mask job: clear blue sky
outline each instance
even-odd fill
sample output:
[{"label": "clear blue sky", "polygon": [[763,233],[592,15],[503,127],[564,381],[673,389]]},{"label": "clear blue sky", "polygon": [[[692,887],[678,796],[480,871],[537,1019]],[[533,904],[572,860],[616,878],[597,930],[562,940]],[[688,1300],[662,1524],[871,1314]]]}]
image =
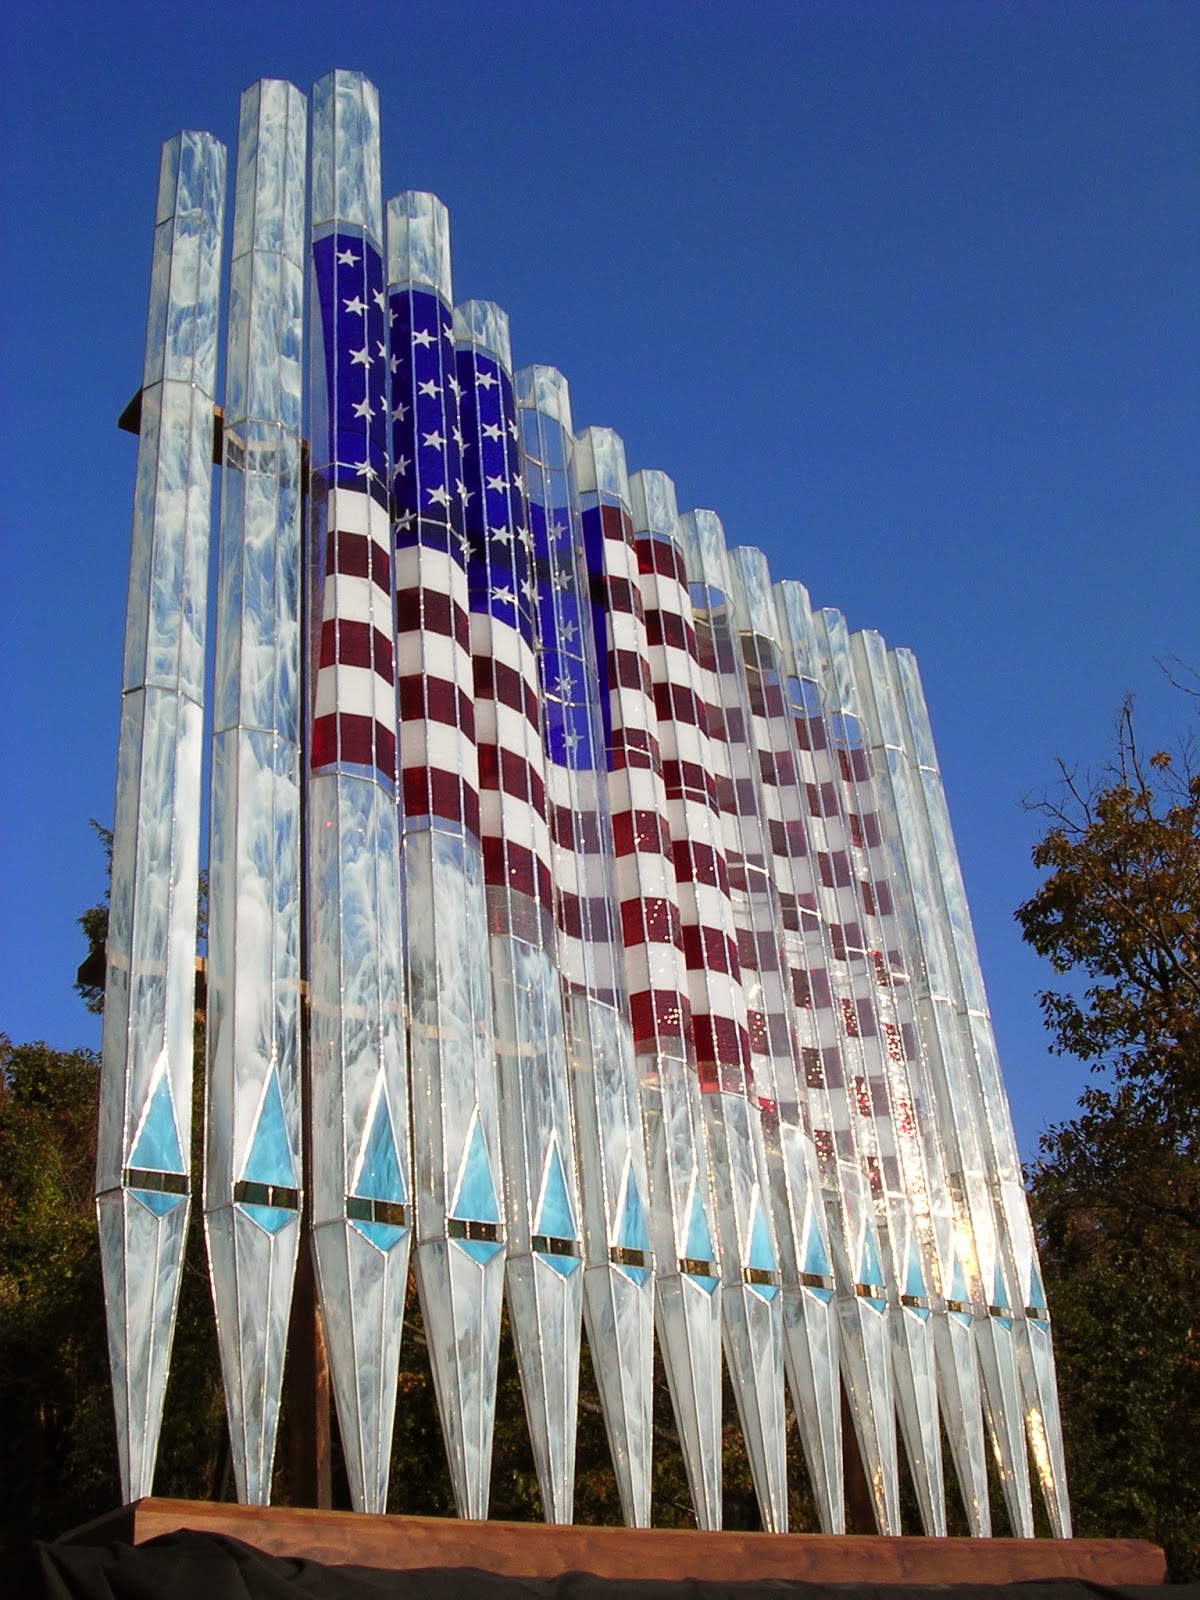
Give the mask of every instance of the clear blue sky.
[{"label": "clear blue sky", "polygon": [[385,190],[432,188],[451,208],[456,296],[494,298],[510,311],[516,362],[552,362],[570,378],[576,424],[608,424],[624,435],[631,467],[658,466],[676,478],[681,505],[718,509],[731,542],[761,544],[777,577],[800,577],[815,599],[917,651],[930,701],[1020,1142],[1029,1159],[1043,1124],[1070,1114],[1083,1074],[1048,1057],[1034,993],[1048,975],[1020,943],[1011,913],[1036,882],[1027,856],[1038,826],[1020,800],[1053,780],[1055,756],[1084,765],[1102,759],[1123,694],[1135,692],[1145,741],[1161,745],[1191,714],[1154,663],[1173,654],[1200,664],[1200,4],[1038,0],[862,3],[462,0],[457,4],[77,4],[8,0],[0,25],[6,91],[0,104],[1,390],[9,468],[3,547],[8,570],[0,647],[0,1027],[19,1040],[98,1044],[98,1031],[70,987],[84,944],[73,919],[102,893],[102,861],[86,819],[111,820],[135,443],[114,422],[139,381],[159,144],[181,126],[205,127],[234,145],[239,91],[262,74],[287,77],[304,88],[333,65],[366,69],[382,91]]}]

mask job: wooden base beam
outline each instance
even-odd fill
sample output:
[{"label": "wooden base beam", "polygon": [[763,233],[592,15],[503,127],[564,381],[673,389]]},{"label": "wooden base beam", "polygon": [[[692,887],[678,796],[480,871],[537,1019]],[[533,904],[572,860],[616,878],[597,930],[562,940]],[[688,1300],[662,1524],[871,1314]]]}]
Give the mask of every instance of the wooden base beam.
[{"label": "wooden base beam", "polygon": [[567,1571],[585,1571],[609,1579],[702,1579],[726,1582],[769,1579],[831,1583],[1005,1584],[1034,1580],[1073,1579],[1116,1585],[1153,1585],[1165,1582],[1165,1559],[1159,1547],[1137,1540],[1038,1540],[809,1535],[545,1525],[401,1516],[365,1516],[352,1513],[145,1498],[62,1536],[60,1543],[102,1544],[116,1540],[134,1545],[182,1529],[231,1536],[273,1555],[393,1570],[467,1567],[515,1577],[551,1577]]}]

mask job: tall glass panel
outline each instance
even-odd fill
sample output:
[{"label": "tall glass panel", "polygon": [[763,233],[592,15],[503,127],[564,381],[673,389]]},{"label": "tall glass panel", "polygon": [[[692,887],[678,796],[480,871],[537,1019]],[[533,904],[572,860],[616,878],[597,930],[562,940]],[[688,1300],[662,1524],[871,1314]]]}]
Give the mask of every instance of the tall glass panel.
[{"label": "tall glass panel", "polygon": [[919,674],[911,652],[901,649],[888,652],[891,677],[904,720],[906,750],[918,781],[958,978],[956,993],[959,1022],[1005,1260],[1019,1372],[1021,1376],[1028,1443],[1053,1530],[1058,1537],[1069,1537],[1071,1529],[1048,1311],[1007,1098],[1005,1094],[976,945]]},{"label": "tall glass panel", "polygon": [[471,641],[474,662],[482,837],[504,1157],[508,1307],[546,1521],[572,1520],[577,1397],[583,1289],[581,1213],[571,1121],[562,997],[559,981],[537,646],[537,587],[521,457],[507,317],[490,302],[471,301],[454,310],[460,404]]},{"label": "tall glass panel", "polygon": [[245,91],[241,100],[226,371],[221,517],[218,559],[209,865],[205,1221],[235,1477],[240,1501],[264,1505],[269,1499],[287,1332],[299,1237],[301,1121],[300,1000],[300,625],[302,360],[307,103],[300,91],[285,82],[263,80]]},{"label": "tall glass panel", "polygon": [[710,734],[720,719],[730,770],[717,779],[747,1013],[756,1096],[761,1115],[772,1206],[780,1252],[786,1362],[821,1525],[828,1531],[842,1530],[841,1408],[836,1307],[831,1249],[811,1131],[806,1123],[789,963],[784,944],[784,902],[773,876],[768,791],[790,778],[756,742],[753,707],[761,706],[765,684],[754,648],[754,618],[769,608],[769,578],[764,560],[730,560],[718,518],[712,512],[692,512],[683,519],[698,643],[718,698],[710,704]]},{"label": "tall glass panel", "polygon": [[127,1502],[151,1493],[189,1211],[192,1067],[206,622],[219,283],[226,166],[226,148],[208,134],[184,131],[162,146],[144,366],[127,609],[108,935],[96,1189],[122,1493]]},{"label": "tall glass panel", "polygon": [[501,1150],[488,952],[467,570],[472,545],[463,513],[480,491],[464,481],[453,323],[448,215],[434,195],[407,191],[388,204],[388,297],[391,361],[391,408],[402,867],[405,893],[416,1230],[414,1265],[457,1508],[464,1517],[483,1518],[487,1511],[504,1271]]},{"label": "tall glass panel", "polygon": [[927,836],[922,798],[910,764],[901,713],[889,669],[886,646],[877,633],[854,634],[851,647],[856,685],[878,780],[884,838],[891,841],[894,885],[900,890],[901,927],[909,943],[905,961],[912,976],[934,1087],[933,1103],[948,1163],[948,1180],[955,1209],[962,1279],[949,1290],[959,1316],[970,1314],[983,1383],[984,1407],[1010,1522],[1019,1536],[1032,1536],[1033,1526],[1011,1306],[998,1225],[986,1168],[984,1143],[969,1086],[970,1070],[959,1024],[951,937],[942,906],[939,867]]},{"label": "tall glass panel", "polygon": [[[649,1526],[654,1284],[645,1157],[614,886],[612,833],[607,801],[604,725],[598,676],[597,631],[605,638],[600,583],[591,591],[584,557],[567,384],[555,369],[535,366],[517,373],[516,386],[537,591],[540,666],[559,956],[583,1224],[584,1312],[625,1522],[631,1526]],[[596,567],[600,567],[599,530],[589,515]]]},{"label": "tall glass panel", "polygon": [[764,796],[772,809],[774,870],[781,896],[806,1097],[834,1248],[844,1376],[855,1432],[871,1488],[877,1526],[886,1533],[900,1532],[891,1337],[901,1294],[887,1245],[884,1165],[878,1139],[876,1105],[886,1103],[871,1085],[863,1035],[872,1024],[873,1010],[860,1015],[849,972],[863,943],[860,912],[843,858],[837,798],[838,771],[831,747],[809,612],[779,612],[779,653],[765,634],[743,641],[754,706],[756,679],[762,696],[760,732],[771,752],[768,770],[794,774],[794,783],[764,784]]},{"label": "tall glass panel", "polygon": [[698,1523],[704,1529],[719,1529],[721,1518],[721,1406],[720,1281],[710,1259],[715,1235],[677,888],[649,657],[649,642],[623,445],[612,430],[591,428],[576,436],[576,462],[599,682],[608,688],[602,702],[615,869],[630,1019],[638,1074],[650,1196],[649,1233],[655,1257],[657,1332]]},{"label": "tall glass panel", "polygon": [[[780,1278],[759,1108],[754,1098],[746,1008],[717,785],[729,769],[721,719],[708,715],[717,698],[711,674],[702,664],[673,485],[660,473],[639,473],[630,480],[642,591],[650,640],[650,671],[656,704],[669,827],[675,863],[692,1024],[718,1240],[708,1239],[707,1257],[721,1283],[723,1339],[764,1528],[775,1531],[786,1529],[787,1506]],[[687,1255],[701,1257],[704,1241],[698,1239]]]},{"label": "tall glass panel", "polygon": [[[890,1271],[889,1322],[898,1413],[926,1533],[942,1534],[946,1531],[935,1350],[936,1331],[945,1314],[936,1301],[943,1277],[935,1234],[930,1182],[917,1120],[927,1109],[914,1098],[918,1044],[916,1030],[901,1026],[893,972],[887,960],[881,913],[892,906],[890,883],[869,877],[866,833],[873,815],[872,766],[850,673],[847,631],[840,613],[826,609],[812,615],[812,630],[830,750],[835,760],[833,802],[824,819],[829,854],[820,863],[832,880],[844,927],[853,924],[860,937],[845,939],[845,965],[859,1033],[872,1113],[875,1167],[870,1169]],[[968,1504],[976,1488],[968,1484]]]},{"label": "tall glass panel", "polygon": [[[867,1064],[882,1164],[880,1187],[887,1213],[887,1235],[896,1300],[888,1312],[897,1358],[894,1365],[901,1423],[909,1453],[939,1451],[936,1428],[938,1409],[913,1392],[928,1362],[925,1333],[931,1333],[942,1413],[973,1533],[990,1532],[978,1378],[969,1314],[954,1310],[953,1284],[961,1274],[947,1168],[932,1110],[926,1054],[898,923],[898,895],[884,842],[874,770],[864,746],[855,690],[848,671],[848,647],[844,625],[835,613],[813,615],[803,586],[786,581],[775,588],[786,664],[783,699],[798,706],[792,726],[813,744],[819,736],[806,704],[818,696],[826,711],[821,730],[834,757],[829,784],[810,790],[822,852],[820,876],[839,889],[847,908],[838,925],[861,926],[862,940],[840,940],[851,979],[857,977],[854,1018],[872,1045]],[[916,1272],[909,1271],[913,1248],[917,1253]]]},{"label": "tall glass panel", "polygon": [[338,71],[316,82],[312,95],[309,587],[310,719],[307,738],[310,1032],[314,1253],[345,1463],[356,1510],[384,1511],[411,1229],[408,1110],[398,829],[395,787],[397,718],[388,446],[388,331],[383,257],[377,90],[361,74]]}]

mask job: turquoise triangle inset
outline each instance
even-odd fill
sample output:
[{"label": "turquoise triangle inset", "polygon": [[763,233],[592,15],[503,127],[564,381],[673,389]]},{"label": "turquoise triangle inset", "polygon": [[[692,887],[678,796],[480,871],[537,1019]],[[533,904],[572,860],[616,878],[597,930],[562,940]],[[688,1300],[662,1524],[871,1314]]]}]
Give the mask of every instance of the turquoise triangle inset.
[{"label": "turquoise triangle inset", "polygon": [[625,1189],[621,1217],[615,1241],[619,1248],[641,1252],[647,1262],[646,1266],[622,1265],[618,1268],[633,1282],[640,1285],[650,1277],[651,1246],[641,1201],[638,1193],[632,1161],[627,1164]]},{"label": "turquoise triangle inset", "polygon": [[[700,1181],[698,1176],[693,1185],[686,1243],[686,1254],[689,1259],[710,1262],[714,1259],[711,1237],[705,1216],[701,1198]],[[711,1295],[717,1287],[718,1279],[712,1276],[690,1275],[691,1281]]]},{"label": "turquoise triangle inset", "polygon": [[251,1182],[289,1188],[297,1187],[295,1164],[287,1128],[277,1070],[271,1069],[242,1177]]},{"label": "turquoise triangle inset", "polygon": [[137,1202],[158,1217],[163,1217],[185,1202],[186,1196],[131,1187],[128,1192]]},{"label": "turquoise triangle inset", "polygon": [[566,1239],[575,1237],[575,1225],[557,1141],[551,1147],[545,1170],[541,1202],[534,1232],[543,1235]]},{"label": "turquoise triangle inset", "polygon": [[171,1098],[168,1074],[164,1067],[159,1076],[141,1123],[141,1127],[128,1163],[131,1168],[149,1171],[179,1173],[186,1172]]},{"label": "turquoise triangle inset", "polygon": [[[541,1201],[535,1228],[535,1234],[558,1239],[576,1239],[576,1230],[559,1149],[556,1139],[551,1145],[544,1175]],[[581,1265],[581,1255],[563,1255],[538,1251],[537,1257],[561,1276],[568,1277]]]},{"label": "turquoise triangle inset", "polygon": [[910,1238],[909,1245],[905,1289],[905,1293],[910,1296],[925,1297],[925,1287],[918,1257],[915,1240]]},{"label": "turquoise triangle inset", "polygon": [[479,1118],[476,1111],[467,1148],[460,1171],[457,1188],[451,1215],[466,1220],[499,1223],[500,1217],[495,1190]]},{"label": "turquoise triangle inset", "polygon": [[[832,1280],[832,1271],[821,1235],[815,1211],[810,1209],[803,1270],[806,1275]],[[833,1289],[808,1284],[805,1288],[805,1294],[828,1304],[833,1299]]]},{"label": "turquoise triangle inset", "polygon": [[[1000,1308],[1009,1309],[1007,1293],[1004,1283],[1000,1260],[997,1258],[995,1266],[992,1305]],[[1010,1328],[1013,1320],[1008,1316],[1001,1316],[996,1319],[1006,1328]]]},{"label": "turquoise triangle inset", "polygon": [[1031,1260],[1030,1307],[1044,1313],[1046,1306],[1045,1292],[1039,1269],[1039,1264],[1036,1256]]},{"label": "turquoise triangle inset", "polygon": [[386,1093],[381,1089],[377,1099],[373,1121],[363,1149],[357,1182],[352,1192],[354,1196],[379,1200],[402,1205],[406,1197],[392,1123],[387,1104]]},{"label": "turquoise triangle inset", "polygon": [[354,1219],[349,1224],[378,1249],[385,1254],[401,1241],[407,1232],[406,1228],[393,1224]]},{"label": "turquoise triangle inset", "polygon": [[965,1273],[960,1256],[956,1253],[954,1261],[951,1279],[951,1298],[961,1303],[965,1303],[969,1299],[965,1278]]},{"label": "turquoise triangle inset", "polygon": [[[909,1242],[904,1295],[914,1298],[924,1300],[926,1296],[926,1288],[921,1270],[915,1238],[910,1237]],[[908,1307],[924,1323],[931,1313],[926,1305]]]},{"label": "turquoise triangle inset", "polygon": [[804,1271],[811,1275],[831,1276],[831,1271],[815,1213],[810,1212],[806,1246]]},{"label": "turquoise triangle inset", "polygon": [[[472,1126],[458,1179],[457,1189],[450,1215],[460,1220],[498,1224],[501,1219],[478,1111],[473,1114]],[[497,1240],[456,1238],[452,1242],[479,1265],[485,1265],[503,1250],[503,1244]]]},{"label": "turquoise triangle inset", "polygon": [[[771,1243],[765,1215],[758,1193],[754,1196],[747,1267],[773,1273],[778,1269]],[[769,1301],[773,1299],[778,1291],[778,1286],[774,1284],[750,1284],[751,1289],[763,1299]]]},{"label": "turquoise triangle inset", "polygon": [[886,1304],[883,1276],[872,1232],[868,1224],[864,1232],[864,1241],[860,1271],[860,1282],[865,1286],[878,1290],[878,1294],[866,1297],[868,1302],[874,1309],[882,1311]]},{"label": "turquoise triangle inset", "polygon": [[[965,1306],[969,1298],[962,1261],[957,1251],[954,1257],[951,1278],[950,1298],[960,1305]],[[968,1311],[953,1311],[949,1314],[963,1326],[969,1326],[972,1317]]]},{"label": "turquoise triangle inset", "polygon": [[[373,1199],[402,1206],[406,1197],[393,1128],[385,1091],[381,1084],[376,1100],[374,1116],[362,1149],[357,1181],[351,1194],[356,1198]],[[389,1251],[405,1237],[408,1228],[393,1223],[354,1219],[350,1223],[360,1234],[384,1253]]]},{"label": "turquoise triangle inset", "polygon": [[239,1202],[237,1207],[256,1224],[269,1234],[274,1235],[297,1217],[298,1211],[289,1208],[261,1205],[255,1203]]},{"label": "turquoise triangle inset", "polygon": [[452,1239],[451,1243],[468,1256],[482,1266],[487,1265],[503,1248],[503,1244],[497,1241],[462,1239]]}]

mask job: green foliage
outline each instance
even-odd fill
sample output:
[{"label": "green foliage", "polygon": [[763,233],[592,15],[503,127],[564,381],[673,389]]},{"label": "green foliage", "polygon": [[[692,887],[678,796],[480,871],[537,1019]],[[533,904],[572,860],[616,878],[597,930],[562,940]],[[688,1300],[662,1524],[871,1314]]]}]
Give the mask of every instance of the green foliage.
[{"label": "green foliage", "polygon": [[116,1464],[99,1264],[92,1207],[99,1060],[89,1051],[58,1053],[41,1042],[15,1046],[0,1035],[0,1413],[5,1417],[4,1448],[0,1455],[0,1539],[8,1546],[31,1532],[48,1537],[117,1503]]},{"label": "green foliage", "polygon": [[89,823],[99,840],[105,855],[105,892],[102,901],[84,911],[77,920],[87,940],[88,951],[74,986],[90,1014],[99,1015],[103,1013],[104,995],[103,972],[109,913],[109,887],[111,882],[113,843],[113,831],[92,818]]},{"label": "green foliage", "polygon": [[1078,1117],[1046,1133],[1030,1189],[1051,1309],[1075,1531],[1080,1536],[1146,1537],[1164,1546],[1174,1577],[1200,1577],[1200,860],[1200,780],[1188,746],[1142,759],[1128,704],[1118,724],[1115,755],[1097,781],[1085,785],[1064,770],[1060,795],[1039,805],[1050,823],[1033,860],[1047,875],[1037,893],[1016,912],[1025,938],[1070,984],[1040,996],[1055,1052],[1079,1057],[1095,1075],[1081,1097]]}]

